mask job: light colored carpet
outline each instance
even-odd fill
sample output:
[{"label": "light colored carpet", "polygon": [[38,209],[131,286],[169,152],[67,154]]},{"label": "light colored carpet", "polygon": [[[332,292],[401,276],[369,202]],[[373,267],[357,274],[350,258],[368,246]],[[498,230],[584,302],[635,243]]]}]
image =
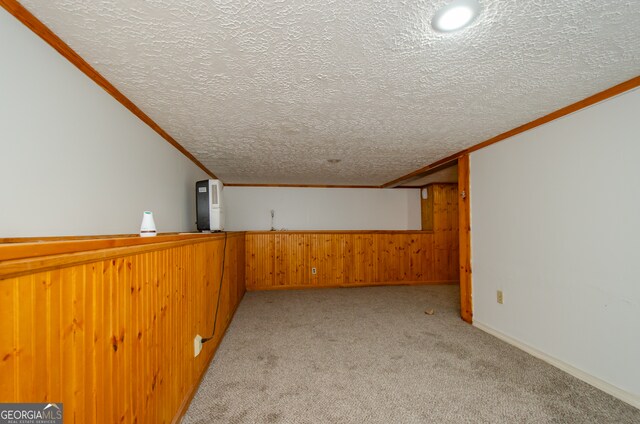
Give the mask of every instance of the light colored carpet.
[{"label": "light colored carpet", "polygon": [[[640,411],[523,352],[461,321],[458,316],[458,288],[454,286],[420,286],[260,292],[247,293],[184,419],[184,423],[521,423],[640,423]],[[433,307],[437,312],[430,317],[423,312]]]}]

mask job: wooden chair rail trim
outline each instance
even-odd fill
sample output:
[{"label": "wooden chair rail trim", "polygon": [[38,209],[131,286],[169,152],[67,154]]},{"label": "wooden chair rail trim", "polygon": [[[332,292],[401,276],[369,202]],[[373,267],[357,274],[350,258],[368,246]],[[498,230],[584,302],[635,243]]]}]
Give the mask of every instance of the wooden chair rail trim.
[{"label": "wooden chair rail trim", "polygon": [[219,237],[211,239],[193,240],[182,240],[142,245],[111,248],[63,254],[4,261],[0,262],[0,280],[2,280],[23,275],[63,268],[127,256],[154,251],[159,251],[181,246],[192,244],[209,242],[222,239]]},{"label": "wooden chair rail trim", "polygon": [[4,261],[0,262],[0,280],[2,280],[23,275],[63,268],[122,257],[136,254],[169,249],[174,247],[203,242],[207,240],[200,240],[196,241],[188,240],[182,240],[180,241],[175,241],[145,245],[121,247],[80,252],[46,256]]},{"label": "wooden chair rail trim", "polygon": [[[223,338],[235,311],[245,292],[245,242],[242,233],[227,240],[226,271],[223,275],[220,262],[224,240],[219,237],[208,237],[206,242],[186,240],[106,250],[111,256],[120,249],[125,256],[24,275],[0,281],[0,321],[4,324],[0,342],[0,367],[3,378],[0,387],[3,399],[13,402],[36,400],[65,402],[65,419],[88,422],[179,422],[214,352]],[[193,335],[212,335],[214,316],[217,316],[216,333],[197,358],[193,357]],[[160,247],[169,249],[135,253],[139,251]]]},{"label": "wooden chair rail trim", "polygon": [[[208,242],[223,239],[225,234],[186,234],[182,235],[160,236],[149,238],[106,239],[75,241],[14,244],[0,245],[0,280],[33,272],[120,257],[132,254],[166,249],[176,246]],[[244,236],[244,232],[236,232],[227,234],[228,238]]]},{"label": "wooden chair rail trim", "polygon": [[[3,244],[34,243],[41,245],[45,242],[72,242],[89,241],[121,239],[130,239],[145,240],[140,243],[152,243],[158,240],[166,240],[169,238],[161,239],[162,237],[173,236],[179,236],[183,238],[186,236],[205,237],[223,233],[180,232],[169,232],[165,233],[160,233],[155,237],[142,238],[137,234],[124,234],[102,235],[70,236],[56,236],[34,237],[14,237],[0,238],[0,248]],[[226,232],[230,235],[237,232]]]},{"label": "wooden chair rail trim", "polygon": [[[9,243],[28,243],[50,241],[69,241],[105,239],[137,237],[139,234],[114,234],[112,235],[97,235],[75,236],[56,236],[34,237],[10,237],[0,238],[0,244]],[[162,233],[162,235],[172,235],[179,234],[181,233]]]},{"label": "wooden chair rail trim", "polygon": [[325,234],[397,234],[401,235],[408,234],[433,234],[433,231],[415,230],[279,230],[275,231],[247,231],[244,233],[248,235],[257,234],[320,234],[318,235]]},{"label": "wooden chair rail trim", "polygon": [[30,29],[97,84],[151,128],[196,165],[213,178],[217,178],[213,173],[200,162],[189,152],[137,106],[91,66],[59,37],[16,0],[0,0],[0,5],[21,22]]},{"label": "wooden chair rail trim", "polygon": [[458,152],[439,160],[419,169],[383,184],[381,188],[394,188],[399,184],[408,179],[424,174],[433,169],[456,160],[462,156],[509,138],[557,119],[615,96],[631,90],[640,86],[640,75],[569,105],[537,119],[505,132]]}]

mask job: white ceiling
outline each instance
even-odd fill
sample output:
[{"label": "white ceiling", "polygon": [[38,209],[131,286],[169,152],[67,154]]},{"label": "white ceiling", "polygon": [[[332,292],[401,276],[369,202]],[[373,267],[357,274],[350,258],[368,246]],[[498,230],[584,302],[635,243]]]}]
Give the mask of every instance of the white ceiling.
[{"label": "white ceiling", "polygon": [[[430,27],[430,18],[447,0],[422,1],[418,0],[131,0],[101,1],[71,0],[21,0],[24,5],[196,157],[226,183],[382,184],[448,155],[640,74],[640,0],[481,0],[483,10],[472,26],[456,34],[436,34]],[[338,165],[325,162],[329,158],[343,159]]]}]

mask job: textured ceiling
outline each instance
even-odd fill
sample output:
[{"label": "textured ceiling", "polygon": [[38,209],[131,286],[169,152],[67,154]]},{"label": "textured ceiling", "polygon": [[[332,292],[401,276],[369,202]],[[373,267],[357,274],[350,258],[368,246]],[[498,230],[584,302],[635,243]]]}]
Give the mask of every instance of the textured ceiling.
[{"label": "textured ceiling", "polygon": [[[481,0],[483,10],[474,24],[459,33],[436,34],[429,25],[434,12],[449,0],[415,0],[127,0],[105,1],[67,0],[21,0],[24,5],[196,157],[226,183],[380,184],[640,74],[640,0]],[[339,164],[326,163],[329,158],[343,159]]]}]

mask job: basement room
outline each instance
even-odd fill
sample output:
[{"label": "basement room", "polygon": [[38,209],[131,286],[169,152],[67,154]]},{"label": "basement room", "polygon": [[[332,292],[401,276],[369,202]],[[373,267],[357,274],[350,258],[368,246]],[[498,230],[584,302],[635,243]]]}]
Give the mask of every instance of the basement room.
[{"label": "basement room", "polygon": [[640,0],[531,1],[481,0],[353,1],[276,0],[0,0],[0,424],[122,423],[640,423],[640,165]]}]

